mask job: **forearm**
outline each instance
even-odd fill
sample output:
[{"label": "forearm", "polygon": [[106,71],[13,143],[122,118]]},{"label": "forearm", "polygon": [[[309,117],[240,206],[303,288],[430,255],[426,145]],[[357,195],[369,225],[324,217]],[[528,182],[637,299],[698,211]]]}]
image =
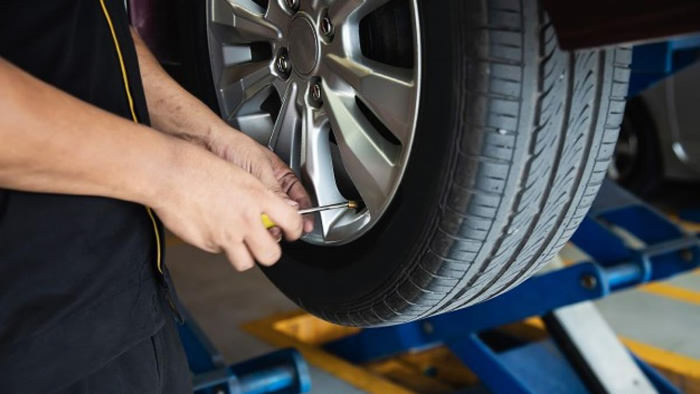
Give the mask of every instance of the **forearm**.
[{"label": "forearm", "polygon": [[155,58],[136,32],[132,28],[132,35],[135,45],[143,84],[152,125],[154,128],[163,132],[209,148],[213,137],[223,129],[227,129],[225,123],[203,103],[184,89],[168,75]]},{"label": "forearm", "polygon": [[168,166],[177,162],[176,156],[181,144],[189,145],[107,112],[77,99],[35,78],[0,58],[0,84],[3,90],[0,101],[0,187],[27,191],[102,196],[149,204],[154,203],[164,184]]}]

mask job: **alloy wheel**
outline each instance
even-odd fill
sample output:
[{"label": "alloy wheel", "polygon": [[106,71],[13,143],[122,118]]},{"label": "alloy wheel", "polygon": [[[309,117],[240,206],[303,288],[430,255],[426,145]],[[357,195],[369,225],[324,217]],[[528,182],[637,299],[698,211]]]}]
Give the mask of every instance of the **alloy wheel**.
[{"label": "alloy wheel", "polygon": [[408,161],[415,133],[420,93],[421,63],[421,43],[416,0],[207,0],[207,28],[213,80],[221,114],[229,123],[274,151],[296,172],[319,206],[353,199],[362,201],[362,210],[324,211],[316,216],[316,230],[303,238],[308,242],[323,245],[342,244],[355,240],[374,226],[384,214],[396,193]]}]

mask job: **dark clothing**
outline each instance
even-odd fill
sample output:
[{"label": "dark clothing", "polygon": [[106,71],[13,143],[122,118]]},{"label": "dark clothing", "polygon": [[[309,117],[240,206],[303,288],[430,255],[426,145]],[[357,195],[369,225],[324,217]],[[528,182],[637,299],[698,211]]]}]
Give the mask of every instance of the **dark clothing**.
[{"label": "dark clothing", "polygon": [[[167,281],[156,269],[156,236],[154,224],[142,205],[106,198],[32,193],[0,189],[0,393],[44,393],[62,389],[103,368],[125,352],[158,332],[169,317],[167,308],[161,308],[162,298],[169,297]],[[99,0],[56,0],[46,1],[0,0],[0,56],[38,78],[76,97],[122,117],[132,119],[115,44]],[[149,124],[149,119],[134,46],[130,34],[123,0],[104,0],[123,56],[136,116],[140,123]],[[36,146],[36,155],[42,155],[41,146]]]},{"label": "dark clothing", "polygon": [[168,319],[163,328],[151,337],[143,340],[98,370],[76,383],[55,394],[137,394],[146,393],[179,394],[192,394],[190,371],[185,359],[175,324],[172,319]]}]

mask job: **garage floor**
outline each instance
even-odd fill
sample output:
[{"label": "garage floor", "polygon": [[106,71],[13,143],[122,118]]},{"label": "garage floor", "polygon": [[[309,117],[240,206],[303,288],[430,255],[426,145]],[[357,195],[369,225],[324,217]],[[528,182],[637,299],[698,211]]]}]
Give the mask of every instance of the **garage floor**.
[{"label": "garage floor", "polygon": [[[275,349],[240,329],[242,324],[280,313],[299,309],[293,303],[285,298],[257,269],[244,273],[237,273],[228,264],[224,257],[201,252],[171,236],[166,239],[167,247],[166,261],[173,275],[181,300],[229,363],[244,360]],[[654,284],[637,289],[621,292],[597,302],[599,309],[617,333],[624,338],[656,349],[661,356],[679,359],[681,363],[700,366],[700,343],[697,338],[697,329],[700,325],[700,271],[694,271],[662,283]],[[312,367],[313,393],[357,393],[362,392],[322,370]],[[580,258],[574,249],[564,248],[562,259],[572,261]]]},{"label": "garage floor", "polygon": [[[299,309],[275,288],[258,269],[242,273],[235,272],[223,256],[208,254],[191,247],[172,237],[167,237],[166,242],[167,246],[166,261],[176,284],[181,301],[203,329],[228,363],[242,361],[276,349],[239,329],[242,324],[281,312]],[[363,392],[319,369],[311,367],[313,393],[325,393],[346,394]]]}]

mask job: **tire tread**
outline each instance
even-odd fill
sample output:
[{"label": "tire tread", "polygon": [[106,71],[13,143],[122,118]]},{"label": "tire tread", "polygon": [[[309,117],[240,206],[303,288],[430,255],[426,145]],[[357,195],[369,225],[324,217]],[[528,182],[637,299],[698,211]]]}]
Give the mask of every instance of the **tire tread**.
[{"label": "tire tread", "polygon": [[[571,54],[559,50],[554,30],[546,15],[530,2],[501,0],[489,2],[482,23],[461,30],[463,35],[476,35],[477,39],[460,41],[476,43],[471,47],[454,49],[463,52],[458,74],[467,87],[462,90],[457,108],[465,109],[456,126],[464,130],[455,146],[455,161],[446,187],[432,237],[426,247],[393,288],[385,289],[375,301],[355,306],[354,310],[332,317],[331,321],[355,325],[388,325],[421,318],[481,302],[517,285],[555,256],[573,234],[590,207],[606,173],[622,119],[632,50],[626,48],[583,51]],[[480,2],[454,2],[458,17]],[[533,17],[540,20],[536,31],[528,31],[524,20]],[[529,95],[536,96],[535,105],[528,105]],[[537,39],[528,39],[526,34],[537,34]]]}]

